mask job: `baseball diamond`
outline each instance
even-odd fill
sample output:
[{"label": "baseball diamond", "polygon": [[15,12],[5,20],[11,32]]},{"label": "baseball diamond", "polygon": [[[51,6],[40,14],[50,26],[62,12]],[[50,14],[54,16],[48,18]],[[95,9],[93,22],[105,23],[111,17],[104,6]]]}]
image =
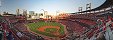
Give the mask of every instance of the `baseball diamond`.
[{"label": "baseball diamond", "polygon": [[49,22],[39,21],[41,22],[33,23],[26,24],[29,29],[34,32],[38,34],[40,34],[51,37],[59,37],[64,34],[65,34],[64,30],[64,26],[62,24],[55,22]]}]

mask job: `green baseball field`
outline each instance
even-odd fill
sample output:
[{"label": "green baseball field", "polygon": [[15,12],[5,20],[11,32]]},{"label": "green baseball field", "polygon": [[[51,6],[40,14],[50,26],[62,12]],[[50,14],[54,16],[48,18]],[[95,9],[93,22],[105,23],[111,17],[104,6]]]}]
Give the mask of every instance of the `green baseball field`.
[{"label": "green baseball field", "polygon": [[65,34],[64,27],[64,26],[59,23],[55,22],[49,22],[39,21],[41,22],[33,23],[26,24],[29,29],[34,32],[38,34],[40,34],[51,37],[58,37]]}]

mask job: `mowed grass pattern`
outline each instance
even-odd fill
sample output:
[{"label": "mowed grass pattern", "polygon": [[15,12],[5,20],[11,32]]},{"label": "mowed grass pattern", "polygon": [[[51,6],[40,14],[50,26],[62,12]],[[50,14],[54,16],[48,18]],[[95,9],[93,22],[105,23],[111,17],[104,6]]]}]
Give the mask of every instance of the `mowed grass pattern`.
[{"label": "mowed grass pattern", "polygon": [[31,23],[27,24],[27,25],[31,31],[36,32],[36,33],[48,36],[53,37],[58,37],[54,35],[47,32],[41,32],[36,29],[44,26],[59,26],[60,28],[59,32],[62,36],[64,33],[64,26],[58,23],[54,22],[45,22],[41,21],[36,23]]},{"label": "mowed grass pattern", "polygon": [[44,30],[47,32],[51,32],[49,33],[54,32],[58,30],[55,28],[48,28]]}]

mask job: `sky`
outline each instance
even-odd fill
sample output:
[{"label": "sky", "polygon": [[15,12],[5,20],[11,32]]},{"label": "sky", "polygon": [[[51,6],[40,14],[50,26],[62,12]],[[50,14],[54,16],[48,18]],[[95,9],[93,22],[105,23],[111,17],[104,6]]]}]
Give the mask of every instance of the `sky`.
[{"label": "sky", "polygon": [[105,2],[105,0],[1,0],[1,4],[0,2],[1,5],[0,8],[0,12],[7,11],[7,12],[15,14],[16,13],[16,9],[24,9],[30,11],[34,11],[38,13],[43,12],[41,9],[45,9],[44,10],[49,12],[47,13],[51,13],[52,14],[57,12],[55,11],[65,12],[69,13],[78,12],[78,7],[83,7],[83,9],[84,11],[87,3],[92,3],[92,9],[98,7],[99,6]]}]

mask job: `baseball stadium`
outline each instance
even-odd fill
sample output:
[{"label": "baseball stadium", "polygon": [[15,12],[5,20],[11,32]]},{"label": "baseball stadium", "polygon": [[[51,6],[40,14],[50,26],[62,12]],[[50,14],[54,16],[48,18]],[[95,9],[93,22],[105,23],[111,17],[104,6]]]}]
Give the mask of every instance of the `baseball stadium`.
[{"label": "baseball stadium", "polygon": [[113,0],[9,0],[0,0],[0,40],[113,40]]}]

